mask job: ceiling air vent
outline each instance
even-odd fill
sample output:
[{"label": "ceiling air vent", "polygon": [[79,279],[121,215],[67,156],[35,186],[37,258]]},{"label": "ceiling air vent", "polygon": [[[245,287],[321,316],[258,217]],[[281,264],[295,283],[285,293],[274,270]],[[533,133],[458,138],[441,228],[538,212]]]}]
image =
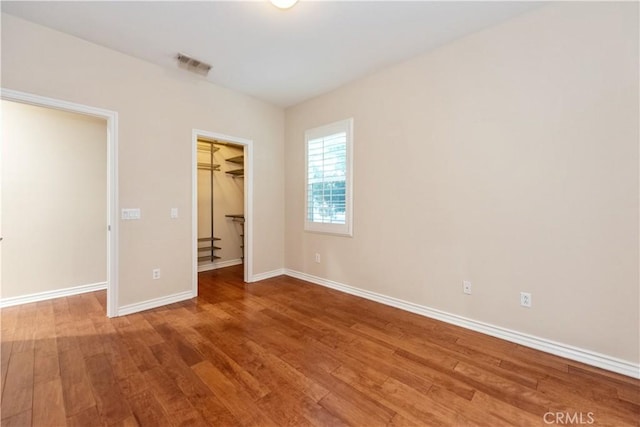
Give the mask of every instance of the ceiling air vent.
[{"label": "ceiling air vent", "polygon": [[206,63],[190,57],[179,52],[176,58],[177,58],[180,67],[188,70],[198,74],[206,76],[210,70],[211,70],[212,66]]}]

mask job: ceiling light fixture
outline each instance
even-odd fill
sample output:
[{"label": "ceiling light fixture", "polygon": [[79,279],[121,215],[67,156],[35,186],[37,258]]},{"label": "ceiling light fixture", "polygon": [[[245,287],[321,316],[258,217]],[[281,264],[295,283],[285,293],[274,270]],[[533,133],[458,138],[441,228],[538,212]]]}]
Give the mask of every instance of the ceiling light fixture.
[{"label": "ceiling light fixture", "polygon": [[288,9],[295,5],[296,4],[298,0],[270,0],[271,3],[275,6],[281,9]]}]

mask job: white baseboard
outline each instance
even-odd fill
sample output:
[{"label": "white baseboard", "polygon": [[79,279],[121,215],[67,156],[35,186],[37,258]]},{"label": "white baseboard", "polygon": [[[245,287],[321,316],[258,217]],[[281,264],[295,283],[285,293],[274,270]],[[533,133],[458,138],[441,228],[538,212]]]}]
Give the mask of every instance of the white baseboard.
[{"label": "white baseboard", "polygon": [[47,300],[74,295],[102,290],[107,290],[107,282],[96,283],[76,286],[62,289],[31,294],[20,296],[4,298],[0,299],[0,308],[1,308]]},{"label": "white baseboard", "polygon": [[199,264],[197,271],[202,272],[209,271],[217,269],[222,268],[238,265],[243,263],[243,259],[236,259],[232,260],[224,261],[202,264]]},{"label": "white baseboard", "polygon": [[190,299],[194,297],[193,292],[190,290],[175,294],[161,297],[137,303],[135,303],[119,307],[116,315],[121,316],[136,313],[142,311],[151,309],[170,304]]},{"label": "white baseboard", "polygon": [[284,269],[277,269],[270,271],[266,272],[257,274],[255,274],[250,278],[249,282],[255,282],[275,277],[286,274],[286,270]]},{"label": "white baseboard", "polygon": [[482,333],[572,360],[635,378],[640,378],[640,365],[603,354],[527,334],[467,318],[446,312],[347,285],[290,269],[285,269],[285,274],[292,277],[378,302],[390,306]]}]

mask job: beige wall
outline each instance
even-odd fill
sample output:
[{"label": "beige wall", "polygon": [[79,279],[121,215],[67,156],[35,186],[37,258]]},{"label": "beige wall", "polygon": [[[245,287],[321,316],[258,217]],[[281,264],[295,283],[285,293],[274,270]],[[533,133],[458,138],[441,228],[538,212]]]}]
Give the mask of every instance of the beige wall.
[{"label": "beige wall", "polygon": [[[240,224],[229,219],[224,215],[244,213],[244,179],[225,174],[228,170],[241,169],[242,165],[226,161],[226,159],[235,157],[243,154],[242,147],[227,145],[216,145],[219,150],[214,153],[214,163],[220,165],[220,171],[214,171],[213,193],[214,205],[214,225],[215,237],[222,239],[215,244],[222,249],[215,252],[220,258],[215,263],[223,263],[231,261],[238,261],[242,258],[241,241],[242,228]],[[198,237],[209,237],[211,226],[211,185],[210,172],[206,170],[198,170]],[[198,152],[199,162],[210,163],[210,152]],[[213,267],[206,262],[198,265]],[[200,255],[208,255],[207,252]],[[203,243],[201,246],[208,246]]]},{"label": "beige wall", "polygon": [[[639,358],[638,140],[638,5],[633,3],[572,3],[551,5],[457,41],[435,51],[377,73],[286,111],[286,267],[327,279],[637,363]],[[303,232],[304,130],[354,116],[354,238],[346,238]],[[519,307],[519,291],[532,292],[532,309]],[[462,295],[462,280],[473,282],[473,296]],[[315,251],[322,255],[322,264],[312,262]]]},{"label": "beige wall", "polygon": [[[2,87],[117,111],[119,115],[119,208],[141,208],[142,219],[138,221],[121,221],[119,238],[119,305],[130,304],[191,290],[191,135],[194,128],[253,140],[255,181],[254,186],[254,275],[280,268],[283,264],[283,196],[283,140],[284,114],[282,110],[263,102],[211,84],[180,69],[169,70],[8,15],[2,14]],[[152,268],[162,269],[162,279],[152,281]],[[171,207],[179,207],[179,219],[170,219]]]},{"label": "beige wall", "polygon": [[[119,112],[119,207],[141,207],[143,220],[120,222],[120,306],[188,290],[191,285],[191,129],[195,128],[252,139],[255,147],[255,197],[254,274],[286,267],[383,294],[639,363],[638,217],[638,5],[633,3],[571,3],[551,5],[460,40],[433,52],[372,75],[285,112],[271,105],[207,83],[180,70],[168,70],[10,16],[2,14],[2,87],[105,108]],[[303,145],[305,129],[354,116],[355,154],[355,207],[353,239],[303,232]],[[517,305],[520,290],[533,293],[533,308],[525,310]],[[473,281],[473,296],[462,295],[461,280]],[[151,281],[151,268],[162,267],[162,280]],[[181,209],[178,221],[168,218],[171,206]],[[321,252],[323,263],[314,264],[313,253]]]},{"label": "beige wall", "polygon": [[6,101],[2,101],[2,232],[4,239],[2,245],[2,297],[7,298],[84,285],[106,282],[107,248],[107,185],[106,178],[107,156],[107,129],[105,121],[97,118]]}]

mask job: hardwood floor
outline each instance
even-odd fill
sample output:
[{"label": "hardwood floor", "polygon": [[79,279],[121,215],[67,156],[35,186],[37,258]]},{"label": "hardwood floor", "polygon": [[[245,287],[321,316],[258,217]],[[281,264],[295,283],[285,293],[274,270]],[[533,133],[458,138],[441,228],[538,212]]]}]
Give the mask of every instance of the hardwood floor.
[{"label": "hardwood floor", "polygon": [[638,425],[640,414],[640,382],[376,303],[284,276],[249,285],[242,284],[239,266],[201,274],[198,299],[120,318],[106,319],[105,291],[2,309],[1,361],[2,377],[2,426],[236,426],[255,425],[259,426],[506,425],[551,425],[555,424]]}]

